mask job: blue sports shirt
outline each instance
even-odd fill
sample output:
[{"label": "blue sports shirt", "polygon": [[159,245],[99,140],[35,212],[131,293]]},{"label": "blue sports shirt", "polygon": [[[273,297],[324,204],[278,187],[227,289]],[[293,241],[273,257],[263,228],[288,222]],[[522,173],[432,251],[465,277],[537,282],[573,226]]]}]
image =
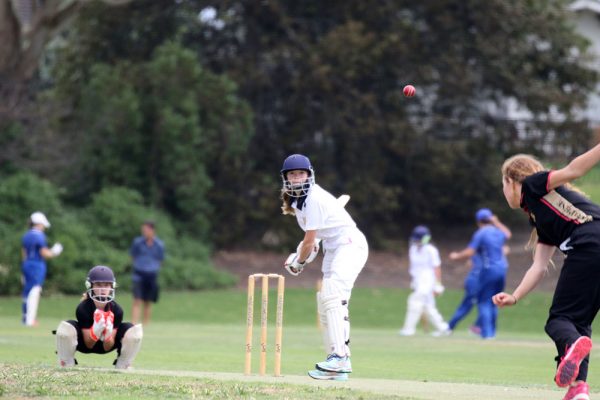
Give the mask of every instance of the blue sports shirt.
[{"label": "blue sports shirt", "polygon": [[47,246],[46,236],[45,236],[44,232],[35,229],[31,229],[26,232],[22,238],[22,246],[25,251],[25,261],[45,261],[40,252],[41,249]]},{"label": "blue sports shirt", "polygon": [[507,261],[503,251],[503,247],[507,239],[505,235],[501,230],[494,226],[486,225],[477,230],[468,246],[476,251],[481,260],[482,268],[492,268],[507,267]]},{"label": "blue sports shirt", "polygon": [[159,271],[161,263],[164,259],[164,245],[162,241],[155,237],[152,246],[147,246],[146,239],[142,236],[135,238],[130,249],[130,254],[133,260],[133,266],[135,271],[155,273]]}]

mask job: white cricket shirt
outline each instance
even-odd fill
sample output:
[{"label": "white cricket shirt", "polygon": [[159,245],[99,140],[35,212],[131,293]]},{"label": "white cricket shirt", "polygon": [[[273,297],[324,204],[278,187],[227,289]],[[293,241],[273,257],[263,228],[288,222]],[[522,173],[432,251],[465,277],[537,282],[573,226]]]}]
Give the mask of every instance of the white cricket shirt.
[{"label": "white cricket shirt", "polygon": [[313,184],[309,191],[302,210],[297,209],[295,200],[292,204],[299,225],[303,231],[316,230],[316,234],[317,238],[322,239],[323,248],[329,250],[345,244],[356,243],[359,241],[364,241],[364,237],[361,232],[357,229],[354,221],[344,207],[339,204],[334,196],[316,184]]}]

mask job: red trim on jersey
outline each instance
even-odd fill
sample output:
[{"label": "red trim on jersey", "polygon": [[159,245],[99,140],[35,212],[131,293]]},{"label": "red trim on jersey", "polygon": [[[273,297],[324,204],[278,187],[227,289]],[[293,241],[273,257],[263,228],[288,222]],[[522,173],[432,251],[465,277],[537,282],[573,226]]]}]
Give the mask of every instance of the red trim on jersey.
[{"label": "red trim on jersey", "polygon": [[546,189],[547,194],[550,190],[548,186],[550,178],[550,175],[555,172],[554,170],[550,170],[548,174],[547,180],[545,188],[546,188]]}]

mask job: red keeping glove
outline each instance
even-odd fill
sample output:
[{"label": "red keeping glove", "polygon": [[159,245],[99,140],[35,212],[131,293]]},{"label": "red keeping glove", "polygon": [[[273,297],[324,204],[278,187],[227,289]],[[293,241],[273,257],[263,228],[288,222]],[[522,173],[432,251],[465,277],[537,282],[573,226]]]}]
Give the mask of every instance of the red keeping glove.
[{"label": "red keeping glove", "polygon": [[90,335],[93,340],[96,341],[100,340],[102,338],[106,325],[105,315],[103,311],[96,309],[93,315],[94,322],[90,331]]},{"label": "red keeping glove", "polygon": [[114,326],[114,313],[111,311],[105,311],[104,314],[106,323],[105,324],[105,329],[103,333],[103,340],[106,340],[111,338],[113,332]]}]

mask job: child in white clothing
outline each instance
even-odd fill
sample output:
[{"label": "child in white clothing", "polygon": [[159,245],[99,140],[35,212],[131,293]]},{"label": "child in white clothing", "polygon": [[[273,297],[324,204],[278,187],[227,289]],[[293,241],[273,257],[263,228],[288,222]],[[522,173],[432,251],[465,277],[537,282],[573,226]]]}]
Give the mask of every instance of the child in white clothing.
[{"label": "child in white clothing", "polygon": [[435,296],[441,294],[444,289],[441,283],[441,262],[438,249],[430,243],[431,233],[427,227],[421,225],[414,228],[410,236],[409,259],[409,272],[411,276],[411,288],[413,292],[408,296],[407,309],[404,326],[398,333],[403,336],[411,336],[415,334],[417,325],[423,314],[434,328],[433,336],[443,336],[450,333],[448,325],[443,319],[436,307]]}]

